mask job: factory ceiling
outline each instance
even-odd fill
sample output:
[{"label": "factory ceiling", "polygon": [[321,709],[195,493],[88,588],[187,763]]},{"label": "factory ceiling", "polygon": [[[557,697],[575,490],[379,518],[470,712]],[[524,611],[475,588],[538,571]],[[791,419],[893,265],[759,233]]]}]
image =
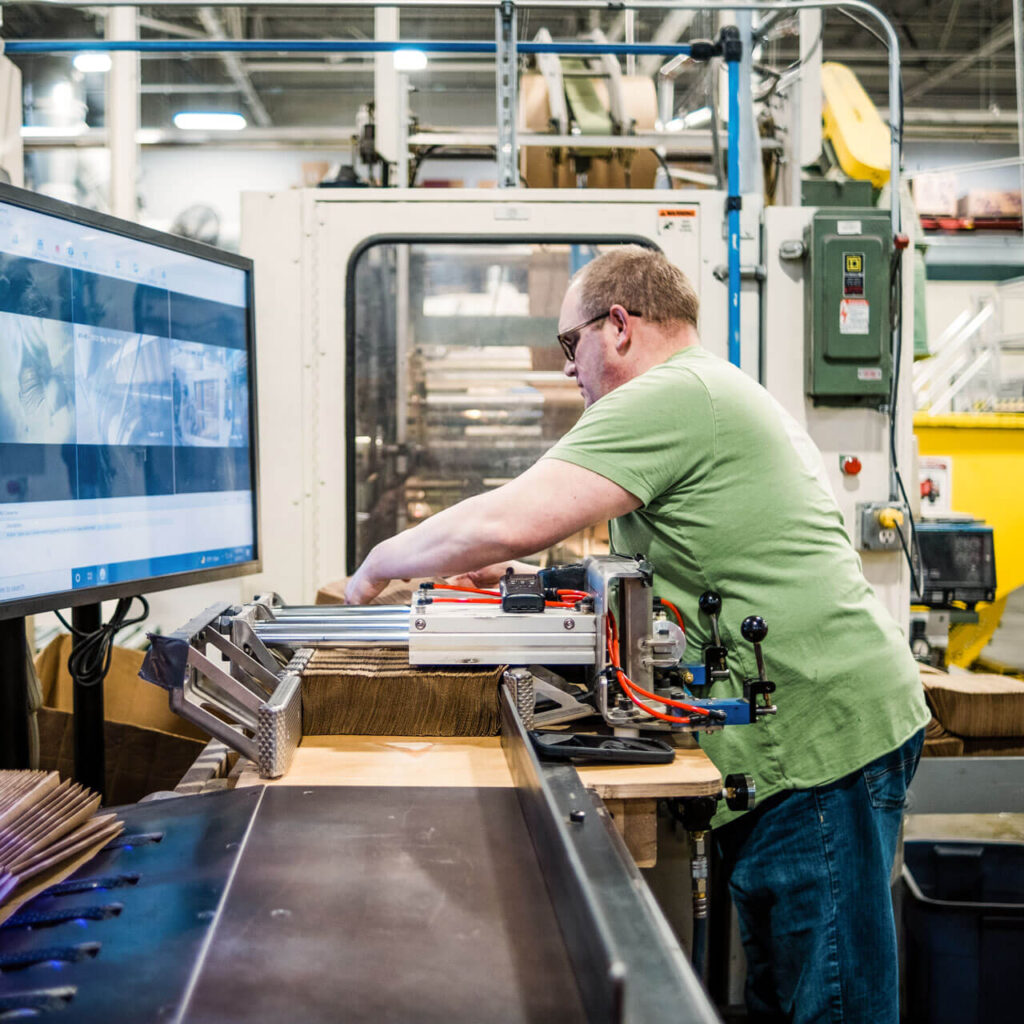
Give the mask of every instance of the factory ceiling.
[{"label": "factory ceiling", "polygon": [[[927,126],[931,134],[969,130],[979,135],[995,131],[1013,139],[1016,110],[1012,0],[884,0],[877,6],[888,15],[900,38],[908,135]],[[372,57],[260,53],[225,59],[213,54],[176,56],[145,55],[141,62],[142,126],[163,129],[181,108],[235,109],[243,113],[250,125],[268,128],[352,126],[355,106],[373,97]],[[139,7],[139,27],[141,38],[374,39],[373,7],[185,7],[177,4]],[[880,108],[887,107],[887,52],[869,23],[832,10],[825,15],[821,41],[824,58],[849,64]],[[105,31],[104,8],[15,3],[2,6],[4,39],[102,38]],[[435,7],[403,9],[400,14],[400,38],[412,40],[494,39],[494,14],[491,8],[462,9],[439,3]],[[410,73],[410,83],[419,94],[487,95],[493,105],[494,66],[491,58],[462,56],[431,58],[426,70]],[[555,39],[571,39],[597,28],[612,40],[622,40],[627,30],[623,13],[607,9],[519,10],[518,38],[531,39],[545,26]],[[647,9],[635,14],[635,41],[690,39],[714,34],[711,14]],[[766,34],[759,61],[768,76],[790,67],[798,56],[797,17],[781,17]],[[58,76],[70,74],[71,56],[20,56],[28,104]],[[85,82],[90,126],[102,125],[103,91],[102,80]],[[699,89],[687,90],[685,78],[677,92],[677,113],[686,113],[686,103],[699,104]],[[651,74],[658,64],[653,65],[641,62],[641,70]]]}]

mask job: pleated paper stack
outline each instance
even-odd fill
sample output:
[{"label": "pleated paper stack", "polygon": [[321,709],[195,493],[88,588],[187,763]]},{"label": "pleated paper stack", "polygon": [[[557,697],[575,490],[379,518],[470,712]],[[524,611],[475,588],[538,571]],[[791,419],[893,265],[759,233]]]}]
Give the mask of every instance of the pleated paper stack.
[{"label": "pleated paper stack", "polygon": [[57,772],[0,770],[0,922],[43,888],[63,879],[122,831],[122,824],[114,814],[96,814],[101,801],[98,795],[72,781],[61,782]]}]

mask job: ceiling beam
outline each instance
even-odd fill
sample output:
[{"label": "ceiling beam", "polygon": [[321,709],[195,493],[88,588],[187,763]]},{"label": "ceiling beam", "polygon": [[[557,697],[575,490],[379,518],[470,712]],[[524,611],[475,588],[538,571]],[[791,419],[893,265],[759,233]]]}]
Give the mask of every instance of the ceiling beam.
[{"label": "ceiling beam", "polygon": [[137,15],[138,26],[168,35],[194,39],[204,39],[209,37],[204,32],[173,22],[145,15]]},{"label": "ceiling beam", "polygon": [[141,95],[192,94],[230,94],[237,95],[239,91],[237,86],[231,83],[186,83],[161,82],[141,84],[139,91]]},{"label": "ceiling beam", "polygon": [[[668,44],[677,42],[692,22],[697,12],[690,10],[673,10],[666,15],[652,35],[651,42],[657,44]],[[646,55],[641,57],[638,66],[639,73],[643,76],[653,76],[665,61],[664,57],[656,55]]]},{"label": "ceiling beam", "polygon": [[1010,18],[999,25],[993,32],[989,40],[977,49],[947,64],[943,67],[924,72],[926,77],[904,92],[904,103],[908,105],[938,86],[955,79],[959,75],[981,61],[1013,43],[1013,22]]},{"label": "ceiling beam", "polygon": [[961,4],[961,0],[953,0],[938,44],[939,51],[945,51],[950,39],[958,17]]},{"label": "ceiling beam", "polygon": [[[255,121],[261,127],[267,127],[272,124],[272,120],[257,92],[249,76],[241,59],[235,53],[224,53],[220,57],[229,76],[238,88],[250,110]],[[214,9],[205,6],[197,11],[197,18],[208,34],[210,38],[223,41],[228,37]]]}]

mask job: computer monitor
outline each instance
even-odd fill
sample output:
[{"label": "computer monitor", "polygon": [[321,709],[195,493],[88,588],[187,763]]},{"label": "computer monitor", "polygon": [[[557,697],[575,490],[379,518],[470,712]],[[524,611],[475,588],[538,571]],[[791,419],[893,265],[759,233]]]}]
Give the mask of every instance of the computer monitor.
[{"label": "computer monitor", "polygon": [[260,566],[252,280],[251,260],[7,186],[0,186],[0,619],[259,571]]}]

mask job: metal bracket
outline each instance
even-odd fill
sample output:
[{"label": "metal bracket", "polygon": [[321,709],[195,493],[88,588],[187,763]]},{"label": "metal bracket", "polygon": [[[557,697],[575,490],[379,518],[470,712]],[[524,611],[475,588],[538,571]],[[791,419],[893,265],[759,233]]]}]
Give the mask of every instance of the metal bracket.
[{"label": "metal bracket", "polygon": [[[740,267],[740,275],[741,279],[763,282],[767,276],[767,272],[766,267],[762,264],[755,264]],[[729,273],[727,265],[722,264],[713,268],[712,273],[715,278],[723,283],[728,281]]]},{"label": "metal bracket", "polygon": [[[261,778],[276,778],[287,772],[301,737],[301,673],[313,652],[309,649],[298,650],[284,668],[274,659],[275,670],[269,669],[221,633],[218,628],[229,608],[216,604],[178,630],[166,636],[150,635],[152,646],[145,659],[139,676],[169,691],[170,709],[256,763]],[[230,673],[213,662],[205,652],[208,645],[215,647],[231,665]]]}]

